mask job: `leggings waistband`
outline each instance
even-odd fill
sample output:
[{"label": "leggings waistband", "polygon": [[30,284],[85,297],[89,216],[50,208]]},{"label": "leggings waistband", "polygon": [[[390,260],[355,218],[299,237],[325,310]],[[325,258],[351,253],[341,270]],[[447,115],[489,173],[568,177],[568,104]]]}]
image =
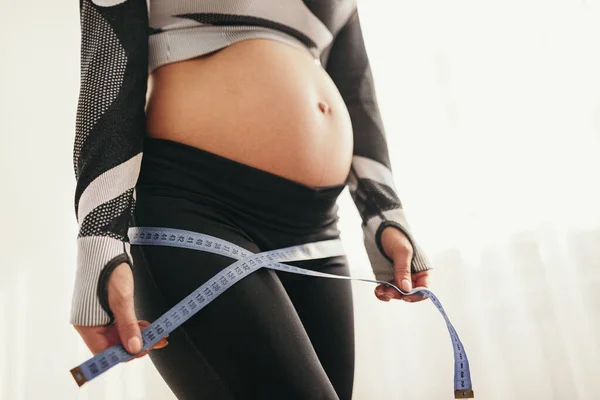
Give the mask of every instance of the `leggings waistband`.
[{"label": "leggings waistband", "polygon": [[170,140],[154,138],[146,136],[144,140],[144,152],[137,191],[152,190],[156,193],[171,194],[187,197],[191,200],[206,202],[223,207],[228,211],[256,217],[263,221],[273,220],[279,224],[285,224],[311,226],[322,226],[337,221],[337,209],[336,200],[344,188],[345,184],[323,187],[311,187],[186,144]]}]

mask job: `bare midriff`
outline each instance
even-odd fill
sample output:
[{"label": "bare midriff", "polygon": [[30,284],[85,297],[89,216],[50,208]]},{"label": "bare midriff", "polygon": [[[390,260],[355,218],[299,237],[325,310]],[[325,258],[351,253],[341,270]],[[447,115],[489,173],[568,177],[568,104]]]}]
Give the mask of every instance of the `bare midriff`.
[{"label": "bare midriff", "polygon": [[353,143],[351,121],[343,100],[335,85],[326,72],[307,51],[273,40],[253,39],[239,42],[217,52],[189,60],[168,64],[158,68],[150,74],[147,108],[147,132],[149,136],[177,141],[309,186],[318,187],[337,185],[345,181],[350,167]]}]

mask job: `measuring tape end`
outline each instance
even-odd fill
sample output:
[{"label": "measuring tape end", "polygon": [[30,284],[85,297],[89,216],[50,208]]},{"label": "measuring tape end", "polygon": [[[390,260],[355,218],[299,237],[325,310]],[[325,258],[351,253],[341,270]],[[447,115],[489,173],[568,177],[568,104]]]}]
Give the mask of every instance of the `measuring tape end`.
[{"label": "measuring tape end", "polygon": [[70,370],[70,371],[72,375],[79,387],[80,387],[87,382],[87,380],[82,372],[80,367],[77,367]]},{"label": "measuring tape end", "polygon": [[464,390],[456,390],[455,393],[455,399],[470,398],[474,398],[474,392],[472,389],[468,389]]}]

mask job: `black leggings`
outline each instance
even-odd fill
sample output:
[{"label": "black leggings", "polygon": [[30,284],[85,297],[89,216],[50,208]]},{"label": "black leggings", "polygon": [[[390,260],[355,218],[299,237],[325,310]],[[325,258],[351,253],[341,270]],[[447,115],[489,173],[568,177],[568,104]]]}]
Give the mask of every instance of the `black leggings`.
[{"label": "black leggings", "polygon": [[[352,295],[349,281],[311,277],[265,269],[261,269],[241,280],[170,335],[168,347],[149,353],[152,361],[178,399],[222,399],[351,400],[354,370],[354,336]],[[172,141],[146,137],[140,176],[136,188],[135,225],[184,229],[219,237],[256,253],[314,241],[338,238],[336,200],[344,186],[317,188],[309,187],[187,145]],[[153,321],[234,260],[210,253],[173,247],[131,245],[134,266],[136,311],[138,318]],[[350,275],[345,256],[323,259],[289,263],[300,267],[341,275]]]}]

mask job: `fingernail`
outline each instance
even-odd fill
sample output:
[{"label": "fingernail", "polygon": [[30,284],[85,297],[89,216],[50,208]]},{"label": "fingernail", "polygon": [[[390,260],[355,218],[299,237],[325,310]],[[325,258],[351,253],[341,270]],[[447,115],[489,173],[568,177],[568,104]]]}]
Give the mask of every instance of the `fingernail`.
[{"label": "fingernail", "polygon": [[390,297],[391,299],[395,298],[395,294],[392,292],[391,292],[387,294],[389,298]]},{"label": "fingernail", "polygon": [[142,346],[141,339],[140,341],[139,337],[131,337],[128,342],[128,346],[131,352],[135,354],[136,353],[137,353],[141,350]]},{"label": "fingernail", "polygon": [[408,292],[412,289],[410,281],[406,279],[403,279],[401,283],[401,289],[406,292]]},{"label": "fingernail", "polygon": [[411,302],[413,301],[409,298],[405,298],[405,301],[410,303]]}]

